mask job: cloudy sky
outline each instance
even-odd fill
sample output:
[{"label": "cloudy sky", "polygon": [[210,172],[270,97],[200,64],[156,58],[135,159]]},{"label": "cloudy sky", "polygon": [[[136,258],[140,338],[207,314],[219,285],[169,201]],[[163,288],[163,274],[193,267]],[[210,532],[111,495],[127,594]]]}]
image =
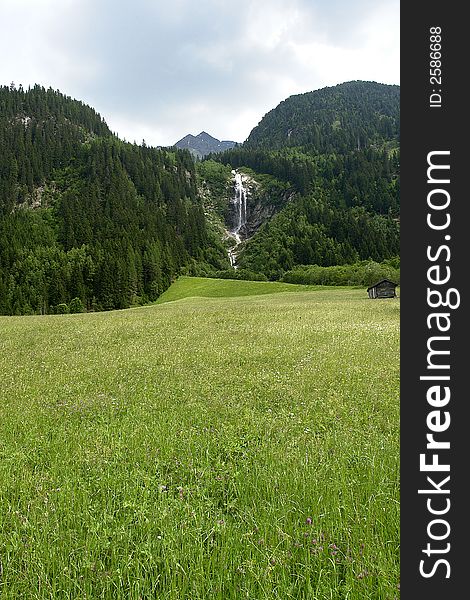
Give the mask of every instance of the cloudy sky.
[{"label": "cloudy sky", "polygon": [[21,83],[25,87],[36,83],[59,90],[94,107],[121,138],[139,142],[145,139],[148,145],[171,145],[188,133],[196,134],[204,130],[218,138],[243,141],[265,113],[288,96],[355,79],[399,84],[399,0],[215,0],[0,0],[0,84]]}]

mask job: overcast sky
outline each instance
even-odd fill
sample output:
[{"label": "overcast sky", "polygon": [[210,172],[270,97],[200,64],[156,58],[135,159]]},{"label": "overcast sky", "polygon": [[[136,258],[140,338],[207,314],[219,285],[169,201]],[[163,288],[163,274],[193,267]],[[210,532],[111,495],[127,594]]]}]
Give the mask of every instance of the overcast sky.
[{"label": "overcast sky", "polygon": [[203,130],[218,138],[242,142],[264,114],[288,96],[355,79],[399,84],[399,0],[0,0],[0,83],[28,86],[36,83],[59,90],[92,106],[103,116],[111,129],[124,139],[140,142],[145,139],[148,145],[171,145],[188,133],[196,134]]}]

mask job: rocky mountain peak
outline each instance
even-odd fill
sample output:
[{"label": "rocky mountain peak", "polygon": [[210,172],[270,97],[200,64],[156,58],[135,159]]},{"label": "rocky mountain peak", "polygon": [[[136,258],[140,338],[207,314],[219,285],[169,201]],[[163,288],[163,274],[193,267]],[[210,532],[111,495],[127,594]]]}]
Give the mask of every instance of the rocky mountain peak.
[{"label": "rocky mountain peak", "polygon": [[195,157],[200,159],[211,153],[219,153],[234,147],[238,144],[233,141],[221,141],[202,130],[197,136],[190,134],[187,135],[174,144],[176,147],[182,149],[188,149]]}]

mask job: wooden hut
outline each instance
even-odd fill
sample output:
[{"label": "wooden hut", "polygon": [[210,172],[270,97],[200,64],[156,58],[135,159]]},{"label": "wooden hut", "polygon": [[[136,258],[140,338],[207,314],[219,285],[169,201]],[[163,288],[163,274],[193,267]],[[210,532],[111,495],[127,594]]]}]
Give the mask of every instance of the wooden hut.
[{"label": "wooden hut", "polygon": [[391,298],[396,297],[396,292],[395,290],[398,284],[395,283],[387,279],[383,279],[367,289],[368,294],[369,298]]}]

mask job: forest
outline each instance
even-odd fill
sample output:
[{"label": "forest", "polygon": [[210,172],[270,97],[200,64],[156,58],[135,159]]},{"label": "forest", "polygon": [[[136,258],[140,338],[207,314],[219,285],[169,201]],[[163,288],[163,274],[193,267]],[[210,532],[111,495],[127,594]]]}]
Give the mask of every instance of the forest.
[{"label": "forest", "polygon": [[[351,82],[292,97],[265,115],[244,144],[197,162],[188,150],[125,143],[112,133],[101,116],[90,107],[55,90],[37,85],[26,90],[13,85],[0,87],[0,314],[40,314],[126,308],[155,301],[179,274],[277,280],[294,271],[297,283],[306,266],[328,267],[394,260],[399,255],[399,87],[369,82]],[[227,223],[233,169],[243,169],[260,185],[259,204],[265,204],[264,223],[240,245],[236,271],[230,267],[223,230]]]},{"label": "forest", "polygon": [[38,86],[27,90],[11,86],[0,89],[0,314],[29,314],[91,310],[120,309],[154,300],[167,288],[183,267],[206,261],[215,268],[225,268],[228,264],[223,246],[208,229],[197,192],[194,162],[188,151],[158,149],[123,142],[111,133],[102,118],[93,109],[56,91]]}]

